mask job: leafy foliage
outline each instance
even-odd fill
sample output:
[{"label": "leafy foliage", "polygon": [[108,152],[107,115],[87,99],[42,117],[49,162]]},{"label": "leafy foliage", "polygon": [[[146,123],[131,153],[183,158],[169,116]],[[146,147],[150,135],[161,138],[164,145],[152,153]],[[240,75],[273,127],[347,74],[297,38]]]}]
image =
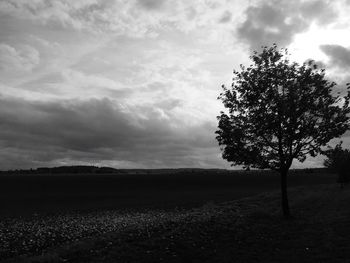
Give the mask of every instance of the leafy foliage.
[{"label": "leafy foliage", "polygon": [[263,47],[261,54],[255,51],[251,57],[252,63],[248,68],[241,65],[241,71],[234,71],[234,76],[231,88],[222,86],[223,90],[219,97],[228,112],[222,112],[218,118],[217,140],[223,151],[223,158],[235,165],[244,165],[262,169],[267,168],[279,171],[288,171],[294,158],[302,162],[306,159],[307,155],[315,156],[321,152],[321,147],[326,145],[333,138],[341,136],[349,127],[347,115],[350,111],[349,102],[349,92],[343,97],[333,95],[333,89],[337,84],[325,79],[325,70],[320,68],[312,61],[305,62],[301,65],[295,62],[290,62],[287,49],[278,49],[275,44],[271,47]]},{"label": "leafy foliage", "polygon": [[325,167],[329,168],[329,169],[338,174],[338,182],[342,184],[344,184],[350,182],[350,150],[348,149],[343,149],[341,145],[342,145],[342,141],[333,148],[330,148],[323,153],[327,156],[327,158],[324,162]]}]

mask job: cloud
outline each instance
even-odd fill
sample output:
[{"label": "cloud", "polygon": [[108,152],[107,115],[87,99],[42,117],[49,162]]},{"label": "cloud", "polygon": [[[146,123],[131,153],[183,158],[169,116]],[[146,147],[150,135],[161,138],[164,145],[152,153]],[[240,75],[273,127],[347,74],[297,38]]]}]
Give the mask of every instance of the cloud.
[{"label": "cloud", "polygon": [[39,27],[48,28],[55,31],[69,30],[85,32],[102,35],[106,33],[116,36],[147,37],[157,37],[160,31],[177,30],[184,32],[194,31],[200,28],[215,32],[217,30],[212,26],[222,23],[231,21],[230,10],[236,10],[245,5],[236,1],[230,1],[226,3],[222,1],[198,1],[194,4],[193,2],[184,0],[175,1],[157,0],[136,0],[132,1],[116,0],[92,0],[80,1],[58,0],[52,1],[40,0],[30,1],[4,0],[0,2],[0,14],[8,17],[12,17],[18,20],[30,22]]},{"label": "cloud", "polygon": [[255,6],[249,6],[245,12],[246,16],[245,20],[238,27],[236,32],[239,39],[249,45],[251,49],[257,49],[264,45],[270,45],[273,43],[277,43],[278,45],[285,46],[291,43],[295,34],[303,32],[307,30],[313,22],[324,25],[331,23],[336,18],[336,14],[329,2],[319,0],[311,1],[302,1],[284,1],[262,2]]},{"label": "cloud", "polygon": [[333,66],[347,69],[350,68],[350,49],[348,49],[342,46],[338,45],[321,45],[320,48],[330,59],[330,65]]},{"label": "cloud", "polygon": [[332,22],[333,20],[337,18],[337,13],[333,9],[331,6],[331,2],[329,1],[313,0],[315,1],[306,1],[300,4],[300,11],[304,19],[309,20],[315,20],[316,22],[322,26]]},{"label": "cloud", "polygon": [[215,124],[206,122],[199,125],[188,126],[182,125],[181,120],[171,115],[168,107],[178,107],[178,102],[169,100],[164,107],[160,105],[129,106],[107,99],[93,99],[84,101],[70,100],[51,102],[37,102],[19,99],[0,97],[0,156],[6,156],[6,160],[1,163],[2,169],[40,166],[45,163],[55,165],[59,164],[63,161],[67,163],[87,162],[100,164],[107,162],[111,164],[128,163],[144,167],[164,167],[197,166],[206,167],[223,165],[219,157],[219,151],[214,138]]},{"label": "cloud", "polygon": [[0,71],[10,72],[17,71],[30,71],[39,64],[40,60],[40,56],[38,51],[34,48],[30,46],[26,45],[21,45],[17,48],[0,42]]},{"label": "cloud", "polygon": [[350,82],[350,76],[349,72],[350,66],[350,48],[346,48],[340,45],[321,45],[320,48],[329,58],[326,63],[327,72],[330,78],[338,84],[333,91],[339,93],[339,95],[344,96],[347,94],[346,84]]},{"label": "cloud", "polygon": [[231,21],[232,17],[232,13],[230,11],[226,10],[223,14],[221,18],[219,20],[220,23],[227,23]]},{"label": "cloud", "polygon": [[69,69],[67,69],[61,72],[63,79],[62,83],[56,83],[57,87],[63,86],[65,90],[61,93],[65,93],[72,97],[80,97],[83,92],[85,98],[99,98],[103,97],[107,94],[111,95],[113,94],[119,97],[122,95],[127,95],[129,89],[124,87],[121,83],[106,77],[100,75],[86,74],[80,71]]},{"label": "cloud", "polygon": [[132,1],[124,1],[120,0],[112,1],[99,1],[95,0],[77,1],[60,0],[54,1],[47,1],[43,0],[29,1],[4,0],[0,2],[0,14],[14,17],[18,19],[31,21],[38,25],[42,25],[54,29],[52,30],[63,29],[71,29],[81,31],[85,31],[99,34],[109,32],[118,35],[124,35],[137,36],[152,35],[149,29],[157,24],[157,17],[144,15],[137,10]]},{"label": "cloud", "polygon": [[149,10],[156,10],[163,6],[164,5],[166,1],[164,0],[137,0],[138,4],[144,8],[148,9]]}]

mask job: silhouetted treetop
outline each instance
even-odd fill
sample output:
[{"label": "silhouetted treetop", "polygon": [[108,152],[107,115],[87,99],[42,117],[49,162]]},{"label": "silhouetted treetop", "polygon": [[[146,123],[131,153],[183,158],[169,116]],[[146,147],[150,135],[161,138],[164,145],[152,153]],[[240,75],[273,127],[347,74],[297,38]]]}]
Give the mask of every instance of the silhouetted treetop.
[{"label": "silhouetted treetop", "polygon": [[280,172],[284,180],[294,159],[304,162],[307,155],[315,156],[322,152],[321,148],[326,145],[333,138],[341,136],[349,127],[349,90],[346,96],[342,97],[333,94],[333,89],[337,84],[326,79],[324,69],[320,69],[312,60],[301,64],[290,61],[287,49],[279,49],[275,44],[271,47],[263,47],[261,54],[255,51],[250,57],[252,64],[248,67],[240,66],[240,71],[234,71],[233,83],[230,88],[222,86],[223,90],[219,97],[227,111],[220,114],[218,121],[217,139],[222,150],[223,158],[235,165],[241,165],[259,168],[269,168]]},{"label": "silhouetted treetop", "polygon": [[290,62],[287,49],[278,49],[276,45],[270,48],[265,47],[261,53],[254,52],[250,57],[253,62],[248,68],[241,65],[241,72],[235,71],[232,85],[230,89],[224,86],[219,98],[228,110],[228,114],[223,112],[218,116],[219,126],[217,139],[223,150],[223,157],[234,164],[241,164],[261,168],[270,168],[276,170],[290,166],[293,159],[295,158],[302,162],[308,154],[315,156],[321,151],[320,147],[326,145],[332,138],[341,136],[348,128],[349,95],[344,97],[334,96],[332,90],[336,83],[329,81],[325,78],[325,69],[320,69],[312,60],[300,65],[295,62]]}]

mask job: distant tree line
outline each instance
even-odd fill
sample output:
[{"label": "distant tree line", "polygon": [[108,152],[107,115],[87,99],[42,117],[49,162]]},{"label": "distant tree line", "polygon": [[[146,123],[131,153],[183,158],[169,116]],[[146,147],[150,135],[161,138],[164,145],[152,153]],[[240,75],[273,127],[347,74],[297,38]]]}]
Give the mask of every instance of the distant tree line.
[{"label": "distant tree line", "polygon": [[121,171],[117,169],[109,167],[86,166],[85,166],[62,166],[58,167],[53,167],[51,168],[47,167],[43,167],[35,169],[31,169],[27,170],[23,169],[18,169],[14,170],[4,171],[1,173],[16,174],[103,174],[120,173]]},{"label": "distant tree line", "polygon": [[84,166],[82,165],[70,166],[48,167],[44,167],[33,169],[19,169],[4,171],[0,171],[1,174],[56,174],[179,174],[181,173],[186,174],[191,173],[198,174],[211,173],[209,174],[218,173],[223,173],[228,171],[224,169],[216,169],[188,168],[182,168],[146,169],[118,169],[110,167]]}]

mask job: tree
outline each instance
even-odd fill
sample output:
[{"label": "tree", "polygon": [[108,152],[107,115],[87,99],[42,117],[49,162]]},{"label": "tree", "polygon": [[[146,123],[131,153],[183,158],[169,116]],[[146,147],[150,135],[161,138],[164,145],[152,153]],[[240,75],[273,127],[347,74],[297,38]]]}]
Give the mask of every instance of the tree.
[{"label": "tree", "polygon": [[307,155],[315,156],[322,152],[321,148],[326,145],[333,138],[341,136],[349,127],[349,119],[346,115],[350,112],[349,101],[349,88],[346,96],[333,95],[333,89],[337,84],[325,79],[325,70],[320,68],[312,61],[305,62],[301,65],[295,62],[290,62],[288,49],[279,49],[276,44],[271,47],[263,47],[261,54],[256,51],[250,56],[252,63],[249,67],[240,66],[241,71],[234,71],[233,82],[230,89],[222,85],[223,91],[219,97],[227,111],[226,113],[222,111],[218,117],[217,139],[222,151],[223,158],[235,165],[242,165],[262,169],[271,169],[280,173],[281,185],[282,210],[285,217],[290,217],[290,212],[287,194],[287,175],[294,159],[304,162]]},{"label": "tree", "polygon": [[341,183],[340,184],[343,189],[344,184],[349,183],[350,179],[350,150],[348,149],[343,149],[341,145],[342,145],[342,142],[338,143],[334,148],[329,147],[324,153],[327,157],[327,158],[324,162],[324,166],[336,173],[337,173],[338,177],[338,183]]}]

